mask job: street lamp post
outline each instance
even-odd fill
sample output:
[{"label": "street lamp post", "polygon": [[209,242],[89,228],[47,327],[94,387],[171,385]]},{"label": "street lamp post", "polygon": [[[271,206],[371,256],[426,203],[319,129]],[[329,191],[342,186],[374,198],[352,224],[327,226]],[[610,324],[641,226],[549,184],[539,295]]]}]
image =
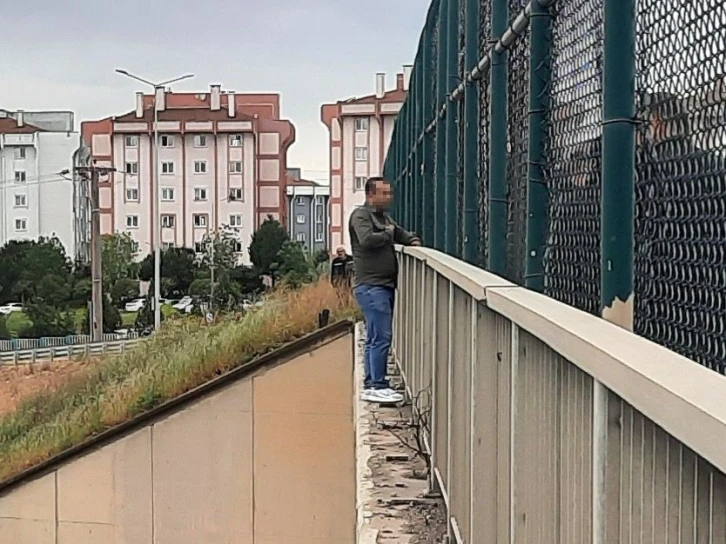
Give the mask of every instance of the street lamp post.
[{"label": "street lamp post", "polygon": [[158,83],[151,82],[122,69],[116,69],[117,73],[138,81],[153,88],[154,92],[154,165],[154,181],[155,187],[154,191],[155,211],[154,218],[155,222],[153,226],[155,235],[154,256],[154,324],[155,330],[159,329],[161,318],[160,288],[161,280],[161,215],[160,210],[161,200],[160,175],[159,139],[158,124],[158,109],[157,99],[159,90],[163,90],[169,84],[194,77],[194,74],[188,74]]}]

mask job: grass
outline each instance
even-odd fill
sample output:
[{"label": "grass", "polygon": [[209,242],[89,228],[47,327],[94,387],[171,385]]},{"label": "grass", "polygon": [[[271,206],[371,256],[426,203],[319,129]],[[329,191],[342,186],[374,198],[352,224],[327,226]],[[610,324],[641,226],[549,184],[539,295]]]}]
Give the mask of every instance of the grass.
[{"label": "grass", "polygon": [[105,359],[51,392],[44,392],[21,403],[17,410],[0,418],[0,482],[5,479],[87,439],[91,436],[140,414],[262,354],[313,331],[317,326],[317,313],[326,308],[331,310],[331,322],[355,316],[357,311],[350,296],[341,298],[327,282],[321,282],[295,291],[279,291],[271,297],[270,303],[256,311],[228,317],[213,326],[205,326],[201,320],[176,320],[168,322],[161,331],[132,351]]}]

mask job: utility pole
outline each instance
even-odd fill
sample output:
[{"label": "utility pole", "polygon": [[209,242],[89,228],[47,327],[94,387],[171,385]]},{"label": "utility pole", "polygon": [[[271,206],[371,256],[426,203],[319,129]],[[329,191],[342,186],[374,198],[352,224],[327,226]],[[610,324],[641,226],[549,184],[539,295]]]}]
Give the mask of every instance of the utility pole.
[{"label": "utility pole", "polygon": [[90,181],[91,233],[91,257],[92,279],[92,298],[90,320],[92,342],[101,342],[103,338],[103,297],[102,274],[102,245],[100,227],[100,210],[99,187],[100,176],[114,172],[116,168],[95,166],[95,162],[92,166],[77,168],[78,172],[86,181]]}]

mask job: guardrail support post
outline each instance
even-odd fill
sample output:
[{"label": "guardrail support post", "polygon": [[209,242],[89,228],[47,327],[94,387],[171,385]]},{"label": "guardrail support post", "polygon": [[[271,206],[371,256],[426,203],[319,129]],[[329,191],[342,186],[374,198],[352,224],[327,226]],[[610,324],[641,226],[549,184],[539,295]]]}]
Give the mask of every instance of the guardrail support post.
[{"label": "guardrail support post", "polygon": [[[507,154],[508,86],[508,52],[505,50],[500,53],[492,53],[490,83],[491,81],[490,120],[489,211],[488,225],[489,229],[488,270],[499,276],[506,275],[506,243],[508,207],[506,177]],[[491,28],[491,42],[496,43],[507,29],[509,14],[509,0],[491,0],[492,23]]]},{"label": "guardrail support post", "polygon": [[[479,122],[479,87],[477,82],[469,82],[464,89],[464,119],[459,121],[464,123],[464,220],[463,259],[472,264],[478,263],[479,257],[479,221],[478,188],[479,183],[478,170]],[[475,67],[479,60],[480,52],[480,0],[466,0],[465,47],[465,68],[468,73]]]},{"label": "guardrail support post", "polygon": [[[636,13],[635,0],[604,0],[603,118],[602,151],[601,282],[601,306],[603,318],[629,330],[633,329],[634,282],[633,277],[634,255],[635,109],[635,33]],[[607,474],[608,392],[604,385],[595,380],[593,399],[593,544],[604,544],[607,538],[606,513],[607,496],[606,485]]]},{"label": "guardrail support post", "polygon": [[449,99],[451,90],[459,85],[458,58],[458,52],[459,0],[447,0],[446,65],[446,89],[445,146],[445,236],[445,252],[450,255],[457,256],[457,234],[458,198],[457,176],[458,162],[458,145],[457,122],[458,105]]},{"label": "guardrail support post", "polygon": [[550,106],[549,91],[551,76],[551,68],[550,64],[552,39],[551,30],[552,15],[549,7],[543,6],[541,0],[531,0],[530,29],[529,94],[529,129],[527,200],[527,215],[525,287],[540,292],[544,291],[544,280],[543,257],[545,251],[549,197],[545,179],[545,143],[547,138],[546,115]]}]

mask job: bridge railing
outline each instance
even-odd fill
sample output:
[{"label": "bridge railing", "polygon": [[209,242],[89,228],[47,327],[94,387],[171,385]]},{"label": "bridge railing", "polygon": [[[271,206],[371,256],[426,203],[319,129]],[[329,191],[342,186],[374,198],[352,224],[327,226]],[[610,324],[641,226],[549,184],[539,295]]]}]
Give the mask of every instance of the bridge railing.
[{"label": "bridge railing", "polygon": [[726,543],[726,378],[690,360],[601,319],[521,287],[435,250],[408,247],[400,256],[401,272],[395,319],[395,353],[418,412],[431,422],[425,434],[432,459],[432,485],[441,489],[450,515],[452,542],[552,544],[653,543]]}]

